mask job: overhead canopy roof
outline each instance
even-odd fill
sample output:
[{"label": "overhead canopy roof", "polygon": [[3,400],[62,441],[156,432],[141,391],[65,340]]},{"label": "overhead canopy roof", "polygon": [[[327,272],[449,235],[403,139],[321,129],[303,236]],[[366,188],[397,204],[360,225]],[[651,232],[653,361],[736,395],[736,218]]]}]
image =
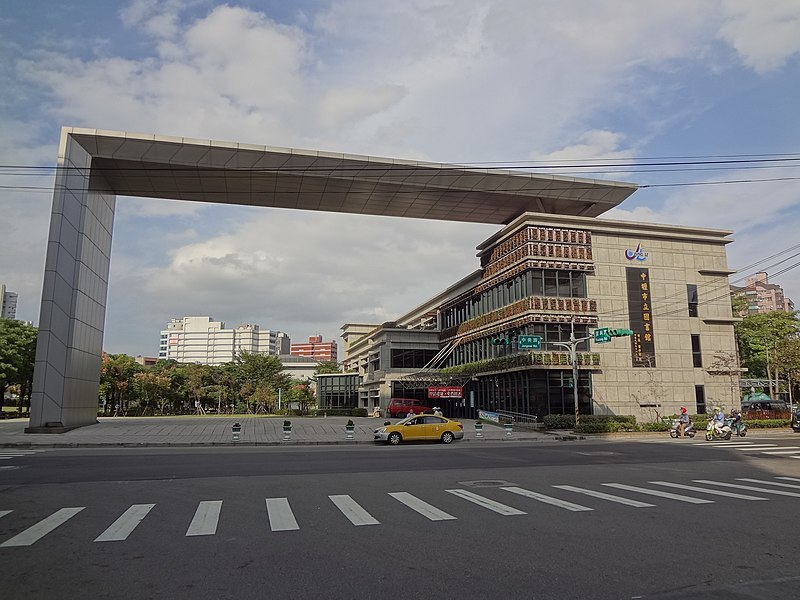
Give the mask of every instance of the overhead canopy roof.
[{"label": "overhead canopy roof", "polygon": [[520,171],[472,168],[454,165],[173,137],[89,129],[66,128],[71,137],[91,155],[92,187],[121,195],[235,204],[281,208],[496,224],[506,224],[525,212],[588,216],[597,216],[617,205],[637,189],[635,184],[528,173]]}]

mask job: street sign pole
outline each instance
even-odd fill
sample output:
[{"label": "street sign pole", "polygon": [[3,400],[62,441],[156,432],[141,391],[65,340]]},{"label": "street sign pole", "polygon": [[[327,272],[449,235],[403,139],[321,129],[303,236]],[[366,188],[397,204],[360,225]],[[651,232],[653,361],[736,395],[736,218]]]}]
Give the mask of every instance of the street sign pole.
[{"label": "street sign pole", "polygon": [[578,375],[576,351],[577,344],[587,340],[592,339],[593,335],[580,338],[575,338],[574,329],[574,321],[571,321],[571,330],[569,342],[550,342],[551,344],[563,347],[569,350],[570,354],[570,360],[572,368],[573,386],[573,393],[575,420],[576,427],[579,423],[578,385]]}]

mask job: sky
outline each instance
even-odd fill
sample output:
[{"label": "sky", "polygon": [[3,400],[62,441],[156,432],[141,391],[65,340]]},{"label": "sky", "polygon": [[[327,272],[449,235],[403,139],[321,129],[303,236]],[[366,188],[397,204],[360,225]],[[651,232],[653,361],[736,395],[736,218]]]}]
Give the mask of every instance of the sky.
[{"label": "sky", "polygon": [[[800,1],[781,0],[293,0],[188,0],[78,1],[12,0],[0,4],[0,281],[18,294],[17,318],[38,323],[57,146],[62,125],[460,164],[487,164],[517,168],[548,165],[548,172],[631,182],[644,186],[603,218],[690,225],[731,230],[735,241],[727,247],[732,284],[762,269],[800,305],[800,269],[796,267],[800,233]],[[380,323],[396,318],[478,268],[475,247],[498,230],[497,226],[118,197],[104,343],[106,352],[156,356],[160,331],[171,318],[207,314],[231,327],[247,322],[286,333],[297,343],[318,334],[337,343],[344,323]]]}]

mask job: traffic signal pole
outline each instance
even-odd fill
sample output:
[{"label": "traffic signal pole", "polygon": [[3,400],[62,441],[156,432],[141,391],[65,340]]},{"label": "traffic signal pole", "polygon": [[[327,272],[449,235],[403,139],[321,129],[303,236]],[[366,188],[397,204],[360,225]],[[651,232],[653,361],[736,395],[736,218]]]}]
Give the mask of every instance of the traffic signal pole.
[{"label": "traffic signal pole", "polygon": [[571,321],[571,330],[569,342],[548,342],[551,344],[563,347],[568,349],[570,354],[570,360],[572,368],[573,384],[573,392],[575,420],[576,427],[579,422],[578,387],[578,375],[576,349],[577,344],[593,338],[589,336],[579,338],[575,338],[574,329],[574,321]]}]

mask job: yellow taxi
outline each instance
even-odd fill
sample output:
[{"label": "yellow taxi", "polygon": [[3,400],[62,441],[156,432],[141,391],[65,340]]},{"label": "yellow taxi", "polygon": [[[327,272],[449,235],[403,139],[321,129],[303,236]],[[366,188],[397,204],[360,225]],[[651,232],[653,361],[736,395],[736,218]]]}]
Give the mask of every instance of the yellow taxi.
[{"label": "yellow taxi", "polygon": [[428,414],[423,414],[409,417],[400,421],[393,425],[385,425],[374,430],[374,440],[385,442],[392,445],[397,445],[404,441],[433,440],[448,444],[455,439],[462,439],[464,435],[462,423],[439,416]]}]

